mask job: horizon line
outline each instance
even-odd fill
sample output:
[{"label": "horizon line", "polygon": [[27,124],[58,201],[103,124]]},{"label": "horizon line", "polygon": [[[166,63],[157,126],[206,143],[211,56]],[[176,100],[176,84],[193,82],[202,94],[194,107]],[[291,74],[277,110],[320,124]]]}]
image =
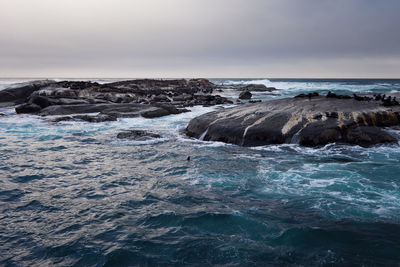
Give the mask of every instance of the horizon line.
[{"label": "horizon line", "polygon": [[24,77],[14,76],[16,77],[10,76],[12,77],[0,77],[0,79],[212,79],[270,79],[311,79],[309,80],[316,79],[332,80],[347,79],[351,80],[353,79],[376,80],[376,79],[387,80],[400,80],[400,77],[397,78],[393,77],[200,77],[202,76],[195,77],[102,77],[96,76],[98,77],[70,77],[64,76],[66,77],[58,76],[48,77],[38,76]]}]

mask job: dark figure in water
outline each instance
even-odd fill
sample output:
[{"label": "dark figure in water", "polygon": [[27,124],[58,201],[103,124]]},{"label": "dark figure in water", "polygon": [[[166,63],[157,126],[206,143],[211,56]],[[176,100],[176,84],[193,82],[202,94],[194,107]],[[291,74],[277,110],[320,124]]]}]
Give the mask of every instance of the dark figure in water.
[{"label": "dark figure in water", "polygon": [[189,160],[191,159],[189,155],[187,158],[187,161],[191,161]]},{"label": "dark figure in water", "polygon": [[313,92],[313,93],[304,94],[304,93],[298,95],[294,97],[297,98],[299,98],[308,97],[310,101],[312,97],[320,96],[319,95],[317,92]]},{"label": "dark figure in water", "polygon": [[386,106],[392,106],[392,103],[391,96],[388,96],[387,98],[383,100],[383,105]]},{"label": "dark figure in water", "polygon": [[369,101],[373,99],[372,97],[364,96],[359,96],[355,94],[353,94],[354,99],[358,101]]},{"label": "dark figure in water", "polygon": [[333,93],[330,91],[329,90],[326,96],[328,98],[346,99],[351,99],[351,96],[349,95],[342,95]]},{"label": "dark figure in water", "polygon": [[332,93],[330,92],[332,91],[328,91],[327,96],[325,97],[330,98],[336,98],[336,94]]},{"label": "dark figure in water", "polygon": [[399,103],[396,99],[396,97],[393,97],[393,98],[390,96],[387,97],[387,98],[383,100],[383,105],[386,106],[392,106],[399,105]]}]

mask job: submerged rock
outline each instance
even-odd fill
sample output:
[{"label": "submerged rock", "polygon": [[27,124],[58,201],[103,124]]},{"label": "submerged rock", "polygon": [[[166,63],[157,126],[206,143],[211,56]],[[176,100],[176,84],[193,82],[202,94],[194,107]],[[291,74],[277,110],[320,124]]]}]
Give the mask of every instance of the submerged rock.
[{"label": "submerged rock", "polygon": [[250,92],[251,91],[244,91],[239,94],[239,99],[251,99],[252,95]]},{"label": "submerged rock", "polygon": [[262,84],[232,84],[224,85],[226,84],[222,85],[219,85],[216,90],[231,89],[242,91],[246,91],[263,92],[270,92],[276,91],[280,90],[274,87],[268,87]]},{"label": "submerged rock", "polygon": [[24,113],[38,113],[41,109],[42,108],[38,105],[34,103],[26,103],[21,105],[20,105],[15,108],[15,110],[17,114]]},{"label": "submerged rock", "polygon": [[278,90],[274,87],[268,87],[262,84],[249,84],[247,85],[240,85],[239,88],[240,90],[247,91],[265,92],[270,92]]},{"label": "submerged rock", "polygon": [[367,146],[382,143],[395,142],[395,137],[379,128],[400,124],[400,106],[390,107],[384,107],[380,101],[359,101],[354,99],[325,97],[314,94],[306,95],[297,97],[275,100],[252,104],[246,104],[232,108],[208,113],[191,120],[186,129],[186,135],[206,140],[226,142],[246,146],[256,146],[269,144],[296,143],[306,146],[320,146],[330,143],[335,142]]},{"label": "submerged rock", "polygon": [[189,112],[189,110],[185,109],[178,109],[174,106],[170,104],[157,104],[154,108],[141,112],[141,116],[147,118],[155,118],[173,114],[178,114],[186,112]]},{"label": "submerged rock", "polygon": [[139,130],[130,130],[132,131],[125,132],[121,132],[117,134],[117,138],[122,139],[129,139],[134,140],[143,141],[154,138],[160,138],[162,137],[158,134],[153,133],[145,131]]},{"label": "submerged rock", "polygon": [[80,120],[88,122],[97,122],[116,121],[117,119],[117,117],[113,115],[104,114],[101,114],[97,115],[83,115],[67,116],[59,117],[53,120],[55,122],[67,121],[76,120]]}]

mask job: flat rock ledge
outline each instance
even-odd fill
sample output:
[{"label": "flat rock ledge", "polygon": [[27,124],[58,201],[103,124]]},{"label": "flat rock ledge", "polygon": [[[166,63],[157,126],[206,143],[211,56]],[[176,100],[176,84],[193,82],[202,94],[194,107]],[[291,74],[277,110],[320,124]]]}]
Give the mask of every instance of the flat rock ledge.
[{"label": "flat rock ledge", "polygon": [[271,144],[296,143],[305,146],[321,146],[334,142],[347,144],[358,145],[366,147],[377,144],[397,142],[397,138],[381,128],[400,125],[400,105],[388,106],[379,101],[369,98],[351,97],[345,98],[313,95],[311,94],[304,97],[289,98],[251,104],[246,104],[223,110],[214,111],[192,119],[185,130],[186,135],[206,141],[218,141],[245,146],[258,146]]}]

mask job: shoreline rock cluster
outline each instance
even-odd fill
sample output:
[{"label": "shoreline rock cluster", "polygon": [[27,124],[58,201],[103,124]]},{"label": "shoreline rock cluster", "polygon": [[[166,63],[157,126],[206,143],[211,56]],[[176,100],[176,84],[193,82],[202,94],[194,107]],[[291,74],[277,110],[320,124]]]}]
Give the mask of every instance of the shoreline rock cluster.
[{"label": "shoreline rock cluster", "polygon": [[[26,113],[44,116],[58,116],[51,119],[55,122],[73,120],[92,122],[114,121],[121,117],[137,117],[153,118],[190,111],[186,107],[197,105],[209,106],[223,104],[233,104],[232,100],[215,93],[227,89],[233,89],[240,92],[239,99],[247,99],[249,103],[204,114],[191,120],[184,132],[189,136],[208,141],[220,141],[245,146],[256,146],[270,144],[295,143],[306,146],[322,146],[332,142],[364,146],[370,146],[376,144],[397,142],[396,137],[381,128],[400,125],[400,103],[396,94],[350,95],[341,95],[330,92],[324,97],[315,92],[298,95],[294,97],[262,102],[251,100],[252,92],[272,92],[278,89],[255,84],[217,85],[205,79],[176,79],[170,80],[138,79],[103,84],[83,81],[63,81],[59,82],[48,80],[25,83],[0,91],[0,106],[18,105],[14,108],[17,113]],[[144,133],[132,132],[129,138],[143,138]],[[124,139],[130,135],[122,134]]]},{"label": "shoreline rock cluster", "polygon": [[[189,111],[185,108],[196,105],[209,106],[223,104],[233,104],[231,100],[213,93],[217,89],[224,88],[214,84],[206,79],[195,79],[187,80],[183,79],[167,80],[145,79],[139,79],[100,84],[95,82],[77,81],[64,81],[58,82],[49,80],[33,82],[0,91],[0,102],[11,105],[19,104],[15,109],[17,113],[29,113],[43,116],[58,115],[68,115],[56,119],[56,121],[79,119],[91,122],[110,121],[122,117],[129,117],[142,116],[148,118],[153,118]],[[100,113],[97,115],[74,115],[86,113]],[[235,86],[239,91],[241,86]]]}]

